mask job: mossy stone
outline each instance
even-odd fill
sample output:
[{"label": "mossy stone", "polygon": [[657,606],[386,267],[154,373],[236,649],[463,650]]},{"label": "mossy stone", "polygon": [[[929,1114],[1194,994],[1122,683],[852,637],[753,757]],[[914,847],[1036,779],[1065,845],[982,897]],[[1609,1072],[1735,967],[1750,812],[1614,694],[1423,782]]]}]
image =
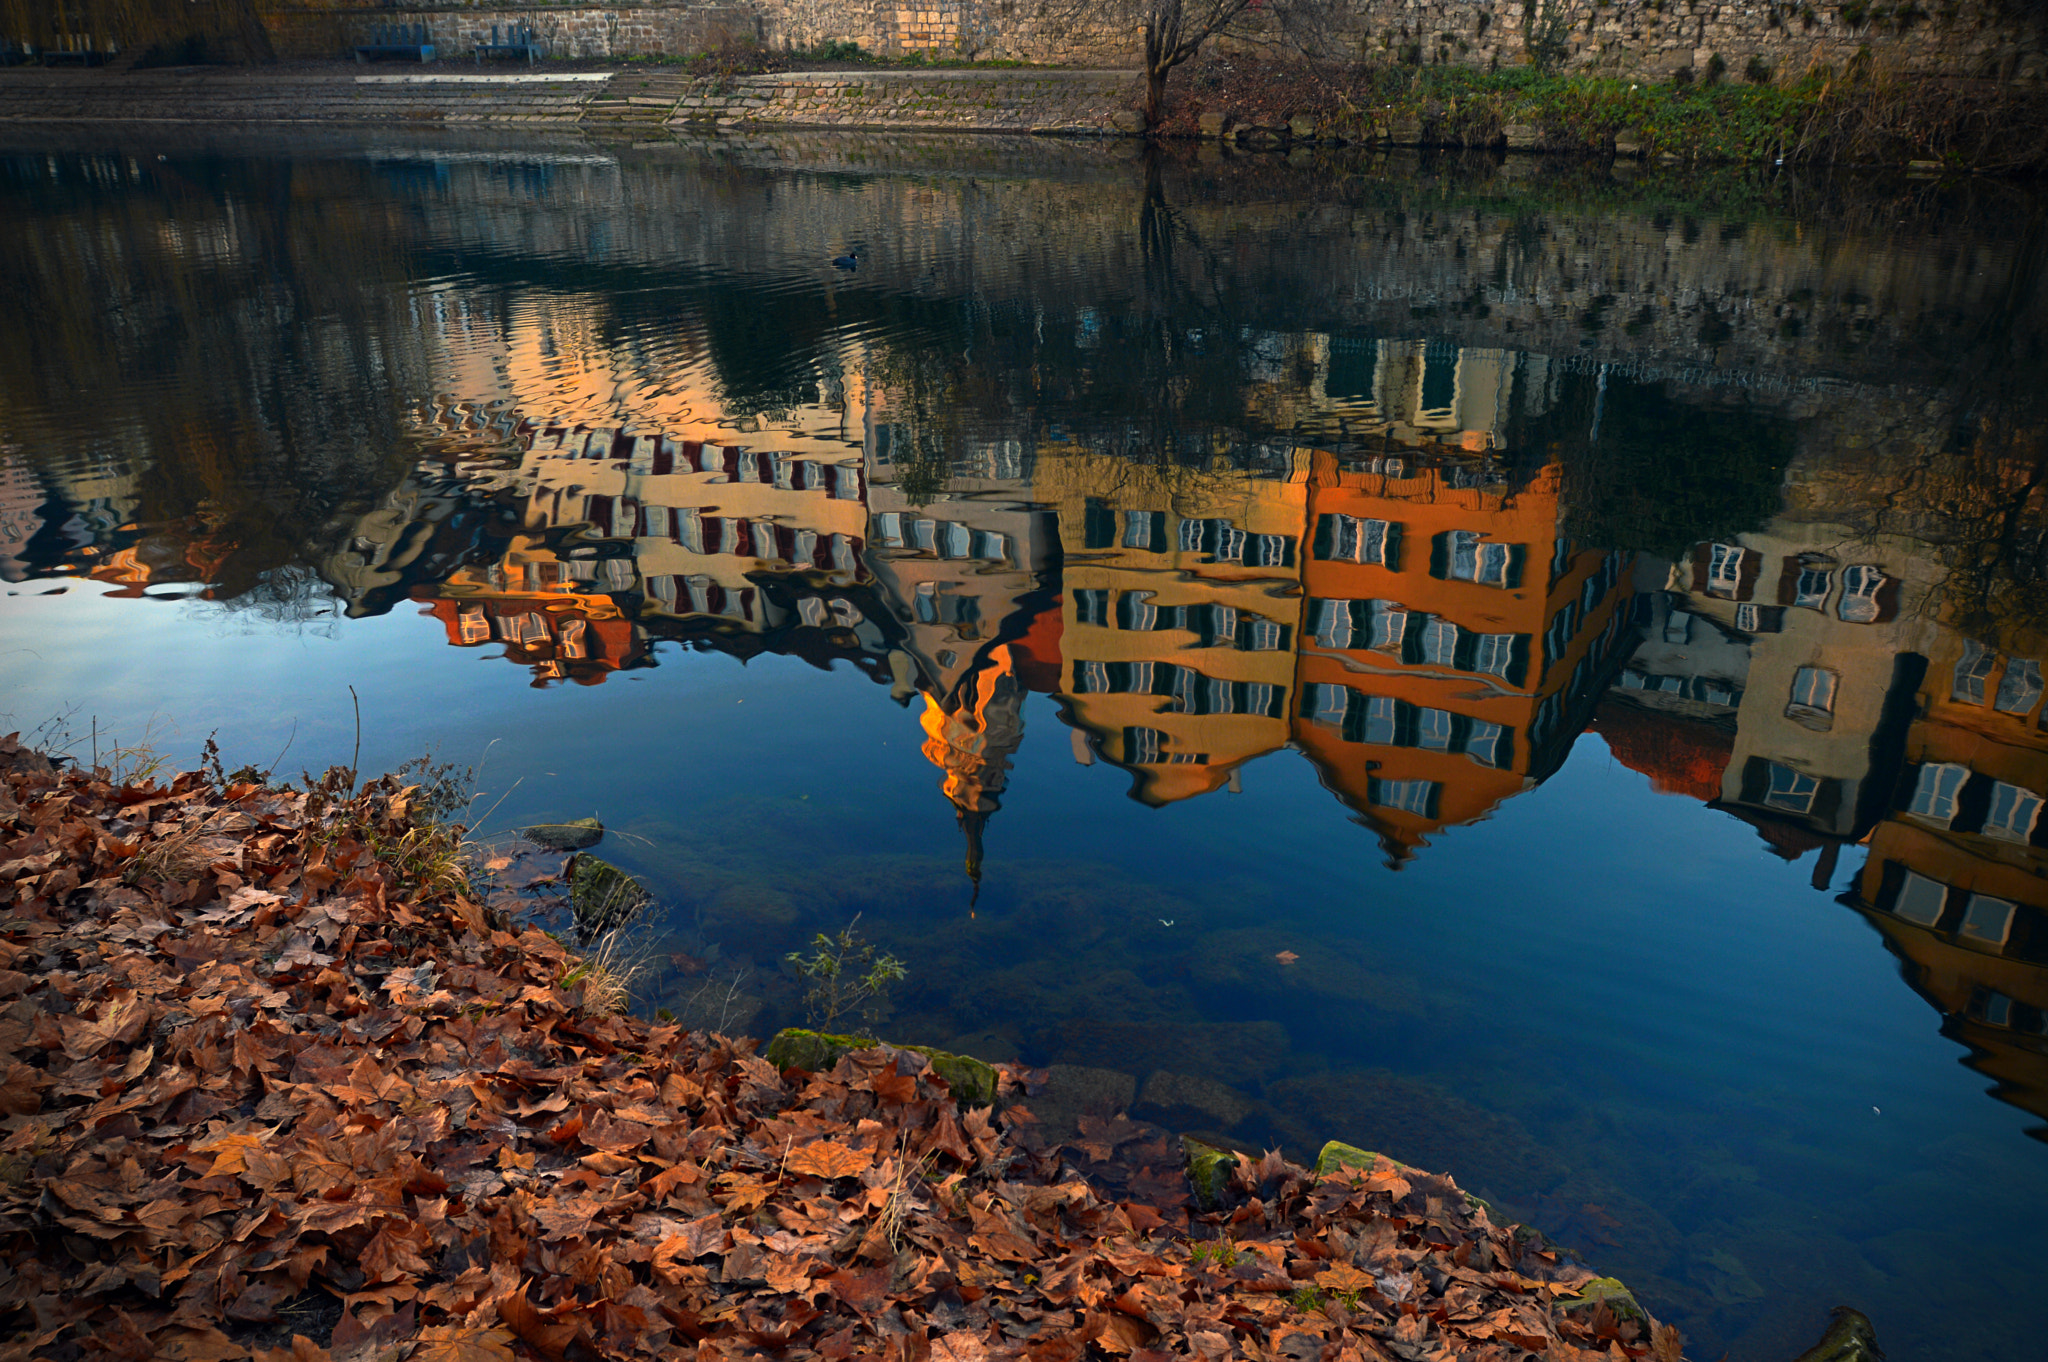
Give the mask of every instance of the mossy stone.
[{"label": "mossy stone", "polygon": [[963,1108],[993,1105],[1000,1078],[994,1068],[982,1060],[926,1046],[896,1044],[859,1036],[825,1033],[799,1028],[785,1028],[772,1038],[762,1054],[779,1069],[800,1069],[810,1072],[828,1071],[843,1055],[858,1050],[880,1047],[916,1052],[929,1060],[932,1071],[945,1081],[956,1103]]},{"label": "mossy stone", "polygon": [[585,818],[556,823],[545,823],[529,826],[522,832],[526,838],[547,849],[557,851],[580,851],[595,845],[602,839],[605,830],[597,818]]},{"label": "mossy stone", "polygon": [[1820,1342],[1797,1358],[1794,1362],[1875,1362],[1885,1356],[1878,1347],[1874,1329],[1867,1317],[1853,1308],[1837,1305],[1832,1312],[1832,1323]]},{"label": "mossy stone", "polygon": [[1238,1163],[1238,1155],[1233,1152],[1184,1135],[1182,1141],[1186,1171],[1197,1206],[1206,1212],[1222,1209],[1227,1200],[1230,1170]]},{"label": "mossy stone", "polygon": [[1347,1168],[1370,1172],[1386,1157],[1333,1139],[1324,1145],[1315,1162],[1314,1171],[1318,1178],[1326,1177],[1339,1170]]},{"label": "mossy stone", "polygon": [[605,931],[627,922],[651,901],[651,895],[636,878],[608,862],[589,856],[578,856],[571,873],[571,906],[578,925],[591,932]]},{"label": "mossy stone", "polygon": [[1610,1277],[1597,1277],[1583,1284],[1576,1296],[1560,1299],[1559,1308],[1568,1312],[1590,1308],[1602,1303],[1619,1319],[1648,1323],[1649,1317],[1629,1289],[1617,1279]]}]

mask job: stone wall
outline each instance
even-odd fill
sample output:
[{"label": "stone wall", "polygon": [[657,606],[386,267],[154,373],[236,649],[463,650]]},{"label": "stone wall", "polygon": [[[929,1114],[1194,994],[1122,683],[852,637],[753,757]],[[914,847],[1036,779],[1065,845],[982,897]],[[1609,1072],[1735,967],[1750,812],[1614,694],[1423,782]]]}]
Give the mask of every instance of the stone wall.
[{"label": "stone wall", "polygon": [[767,43],[768,19],[762,8],[745,0],[731,2],[623,4],[580,6],[547,5],[417,6],[401,8],[346,5],[312,8],[279,3],[270,6],[262,17],[278,54],[287,57],[346,56],[355,45],[370,42],[373,29],[393,24],[423,25],[441,60],[470,59],[476,46],[489,40],[494,25],[502,35],[517,23],[531,26],[546,56],[558,59],[603,59],[639,55],[685,55]]},{"label": "stone wall", "polygon": [[980,72],[865,72],[789,73],[699,83],[680,99],[671,120],[678,123],[711,123],[719,127],[754,126],[881,128],[989,132],[1086,133],[1130,132],[1141,126],[1129,109],[1136,95],[1133,75],[1079,71],[1013,72],[994,80]]},{"label": "stone wall", "polygon": [[[1863,59],[1903,71],[2033,82],[2048,79],[2048,7],[2023,0],[1618,0],[1355,0],[1325,39],[1331,55],[1489,67],[1525,63],[1544,50],[1566,67],[1662,78],[1683,69],[1705,76],[1718,58],[1726,78],[1791,78],[1819,64],[1838,71]],[[394,9],[383,5],[270,0],[266,20],[281,51],[291,56],[343,51],[351,36],[381,22],[425,23],[436,42],[463,53],[494,23],[530,22],[558,57],[611,57],[637,53],[676,55],[754,43],[781,50],[809,50],[826,41],[849,41],[883,56],[1020,59],[1051,64],[1133,66],[1138,57],[1137,24],[1108,6],[1076,11],[1073,0],[708,0],[697,3],[619,0],[609,5],[440,5]]]}]

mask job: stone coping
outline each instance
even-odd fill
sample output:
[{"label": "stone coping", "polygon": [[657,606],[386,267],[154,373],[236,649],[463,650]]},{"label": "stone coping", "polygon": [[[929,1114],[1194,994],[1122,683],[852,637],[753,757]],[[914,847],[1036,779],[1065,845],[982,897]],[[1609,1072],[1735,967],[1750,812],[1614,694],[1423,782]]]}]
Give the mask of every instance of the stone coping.
[{"label": "stone coping", "polygon": [[585,73],[479,75],[435,74],[377,75],[359,75],[352,78],[356,84],[435,84],[458,83],[485,85],[542,84],[569,82],[600,83],[611,80],[611,72],[590,72]]}]

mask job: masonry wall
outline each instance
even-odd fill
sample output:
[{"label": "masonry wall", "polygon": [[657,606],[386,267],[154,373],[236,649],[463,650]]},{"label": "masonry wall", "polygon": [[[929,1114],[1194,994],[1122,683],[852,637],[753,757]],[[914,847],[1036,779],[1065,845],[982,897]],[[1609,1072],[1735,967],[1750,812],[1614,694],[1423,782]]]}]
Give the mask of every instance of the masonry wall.
[{"label": "masonry wall", "polygon": [[[1730,80],[1754,72],[1785,80],[1821,64],[1837,71],[1862,58],[1908,72],[2032,82],[2048,79],[2048,6],[2027,0],[1465,0],[1356,0],[1322,39],[1330,56],[1486,66],[1522,64],[1543,49],[1566,67],[1662,78],[1684,68],[1703,74],[1718,56]],[[885,57],[924,53],[944,58],[1006,58],[1065,65],[1132,66],[1138,58],[1137,25],[1109,7],[1062,0],[717,0],[690,3],[620,0],[608,5],[428,5],[397,9],[367,0],[270,0],[266,21],[280,50],[291,56],[341,52],[376,23],[422,23],[448,51],[465,53],[492,24],[530,23],[559,57],[614,57],[638,53],[680,55],[738,45],[805,51],[829,40],[850,41]]]}]

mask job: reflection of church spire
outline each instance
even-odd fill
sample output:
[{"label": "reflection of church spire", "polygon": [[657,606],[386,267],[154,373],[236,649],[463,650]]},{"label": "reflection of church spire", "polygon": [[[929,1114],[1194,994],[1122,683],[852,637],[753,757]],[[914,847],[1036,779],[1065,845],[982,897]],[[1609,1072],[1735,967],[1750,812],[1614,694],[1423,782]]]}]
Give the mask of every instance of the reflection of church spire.
[{"label": "reflection of church spire", "polygon": [[921,750],[927,759],[946,773],[942,786],[966,838],[966,871],[978,894],[983,858],[983,833],[990,816],[1000,807],[1000,796],[1007,779],[1010,758],[1021,743],[1023,732],[1022,705],[1026,689],[1016,675],[1010,645],[1001,644],[989,650],[962,679],[945,702],[928,693],[921,723],[928,736]]}]

